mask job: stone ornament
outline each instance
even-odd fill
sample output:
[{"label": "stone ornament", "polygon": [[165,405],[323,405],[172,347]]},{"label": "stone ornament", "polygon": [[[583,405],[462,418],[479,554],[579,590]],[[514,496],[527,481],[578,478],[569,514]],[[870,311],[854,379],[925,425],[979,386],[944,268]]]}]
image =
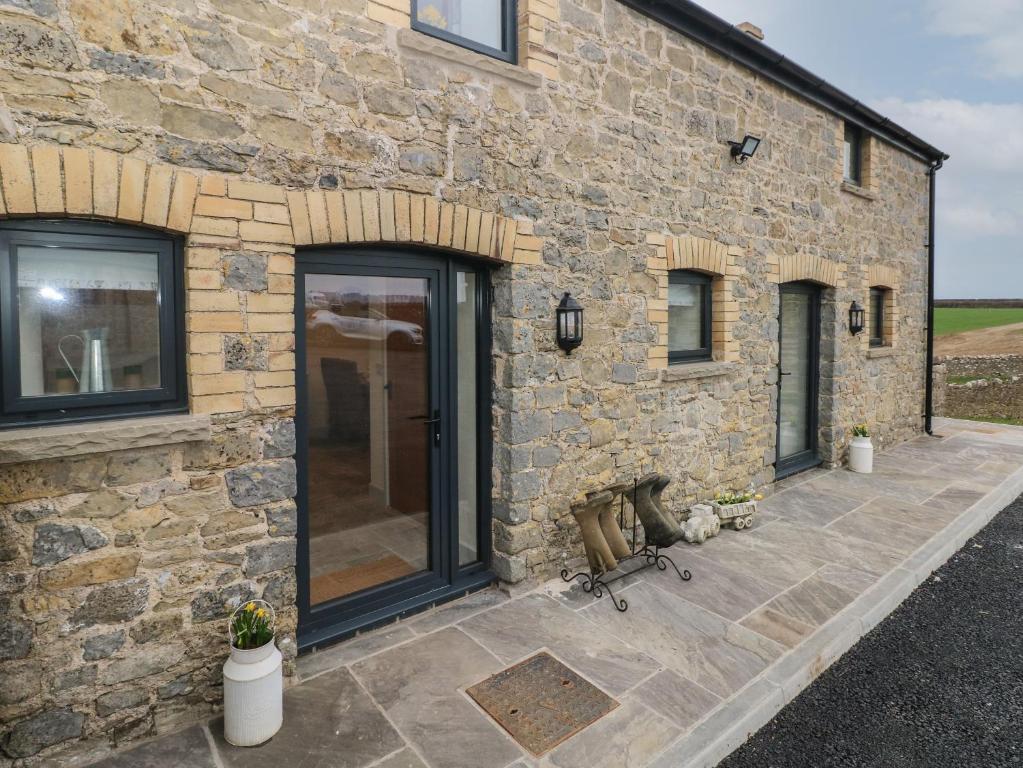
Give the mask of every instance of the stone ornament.
[{"label": "stone ornament", "polygon": [[721,524],[720,520],[710,505],[700,504],[694,506],[682,528],[685,539],[690,544],[702,544],[708,539],[714,537],[720,532]]},{"label": "stone ornament", "polygon": [[757,501],[750,501],[734,504],[722,505],[712,501],[711,505],[722,526],[730,526],[739,531],[752,527],[757,509]]}]

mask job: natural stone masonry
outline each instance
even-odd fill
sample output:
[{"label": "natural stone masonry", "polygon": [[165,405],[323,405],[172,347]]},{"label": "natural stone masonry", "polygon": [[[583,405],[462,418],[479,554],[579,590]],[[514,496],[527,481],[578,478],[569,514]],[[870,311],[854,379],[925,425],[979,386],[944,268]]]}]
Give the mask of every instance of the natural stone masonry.
[{"label": "natural stone masonry", "polygon": [[[124,741],[175,728],[218,707],[224,612],[243,600],[262,595],[279,609],[283,647],[291,655],[296,621],[294,478],[295,248],[332,243],[433,248],[494,264],[494,571],[507,582],[542,577],[582,551],[569,508],[579,494],[656,471],[673,477],[666,502],[675,511],[719,488],[767,484],[774,478],[778,282],[805,279],[824,285],[820,439],[826,464],[842,461],[851,423],[867,420],[883,445],[914,437],[921,429],[927,212],[925,165],[877,139],[870,140],[864,189],[841,184],[842,120],[610,0],[521,1],[519,67],[487,58],[410,30],[409,0],[155,0],[147,3],[29,0],[0,9],[0,217],[71,216],[161,229],[183,237],[189,420],[156,427],[115,422],[75,443],[68,429],[6,431],[0,442],[0,601],[0,746],[7,758],[45,764],[111,739]],[[663,285],[669,260],[715,274],[715,299],[722,305],[713,366],[666,366]],[[891,353],[875,358],[847,330],[847,307],[881,279],[896,295]],[[553,307],[569,289],[587,311],[585,345],[566,358],[553,342]],[[727,144],[747,131],[765,138],[756,158],[740,168],[730,160]]]},{"label": "natural stone masonry", "polygon": [[981,355],[946,357],[941,359],[943,375],[936,379],[936,412],[948,417],[1023,421],[1023,355]]}]

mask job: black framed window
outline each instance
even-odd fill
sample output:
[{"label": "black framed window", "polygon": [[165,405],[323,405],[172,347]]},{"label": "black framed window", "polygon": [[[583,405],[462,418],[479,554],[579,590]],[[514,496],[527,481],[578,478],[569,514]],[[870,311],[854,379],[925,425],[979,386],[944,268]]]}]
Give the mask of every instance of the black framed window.
[{"label": "black framed window", "polygon": [[514,63],[516,59],[517,0],[412,0],[412,28],[418,31],[502,60]]},{"label": "black framed window", "polygon": [[870,293],[870,335],[869,340],[870,346],[875,347],[883,346],[885,343],[885,338],[886,290],[879,288],[871,288]]},{"label": "black framed window", "polygon": [[0,427],[183,410],[186,406],[184,351],[183,274],[181,242],[171,237],[138,228],[92,222],[15,220],[0,222],[0,402]]},{"label": "black framed window", "polygon": [[843,150],[843,176],[846,181],[858,185],[862,184],[862,157],[863,135],[861,129],[846,122],[845,127]]},{"label": "black framed window", "polygon": [[690,270],[674,270],[669,273],[668,320],[668,354],[670,363],[712,359],[712,277]]}]

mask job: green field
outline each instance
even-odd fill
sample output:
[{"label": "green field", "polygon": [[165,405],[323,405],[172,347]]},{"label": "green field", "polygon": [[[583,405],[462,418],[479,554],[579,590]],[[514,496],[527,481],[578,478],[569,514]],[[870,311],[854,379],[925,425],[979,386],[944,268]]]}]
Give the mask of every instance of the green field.
[{"label": "green field", "polygon": [[1023,308],[940,308],[935,308],[935,334],[939,336],[991,327],[1023,322]]}]

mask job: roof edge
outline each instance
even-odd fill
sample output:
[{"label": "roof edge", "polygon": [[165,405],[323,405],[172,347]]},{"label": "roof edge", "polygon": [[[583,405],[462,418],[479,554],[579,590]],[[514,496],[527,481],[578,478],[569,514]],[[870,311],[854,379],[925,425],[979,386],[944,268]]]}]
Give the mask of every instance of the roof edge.
[{"label": "roof edge", "polygon": [[624,5],[674,30],[724,56],[737,62],[792,92],[854,124],[924,162],[935,163],[949,159],[949,155],[854,98],[840,89],[797,64],[769,46],[689,0],[617,0]]}]

